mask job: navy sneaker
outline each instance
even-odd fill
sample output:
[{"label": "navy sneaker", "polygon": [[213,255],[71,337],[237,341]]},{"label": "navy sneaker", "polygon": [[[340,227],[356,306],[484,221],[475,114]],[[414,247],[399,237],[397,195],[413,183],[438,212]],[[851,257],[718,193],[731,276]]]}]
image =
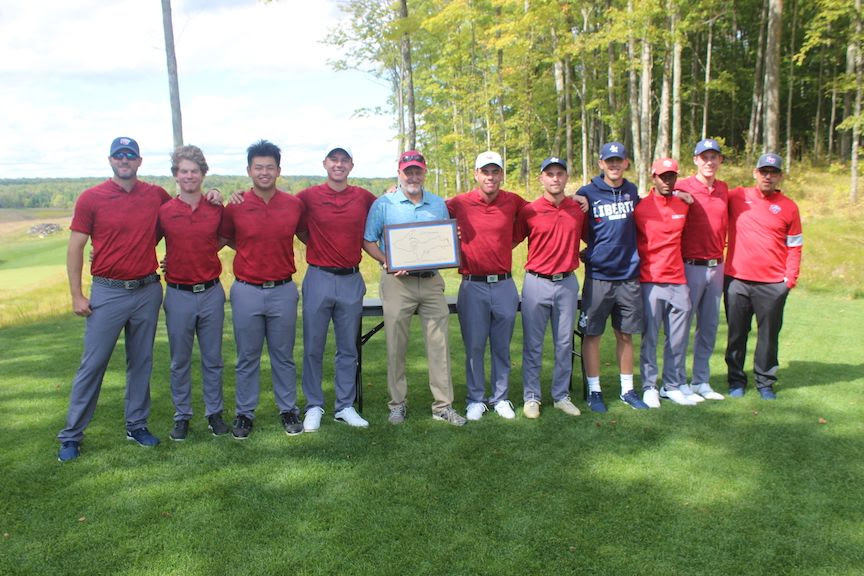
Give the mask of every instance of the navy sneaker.
[{"label": "navy sneaker", "polygon": [[80,443],[76,441],[67,441],[62,443],[61,448],[58,454],[58,461],[65,462],[76,459],[80,453]]},{"label": "navy sneaker", "polygon": [[626,393],[620,396],[621,401],[630,406],[631,408],[639,410],[646,410],[650,407],[638,397],[634,390],[631,390]]},{"label": "navy sneaker", "polygon": [[253,426],[253,421],[249,418],[243,415],[238,415],[232,423],[232,434],[235,439],[242,440],[248,438]]},{"label": "navy sneaker", "polygon": [[758,388],[758,391],[762,399],[767,400],[776,400],[777,397],[771,385],[766,386]]},{"label": "navy sneaker", "polygon": [[230,430],[223,420],[221,412],[210,415],[207,417],[209,429],[214,436],[219,436],[227,434]]},{"label": "navy sneaker", "polygon": [[603,398],[602,392],[599,391],[595,392],[590,392],[587,400],[589,408],[594,412],[603,413],[607,412],[607,408]]},{"label": "navy sneaker", "polygon": [[745,393],[745,388],[742,386],[738,387],[729,387],[729,396],[733,398],[740,398],[744,397]]},{"label": "navy sneaker", "polygon": [[140,446],[149,447],[154,447],[160,443],[159,439],[151,434],[146,426],[135,430],[127,430],[126,434],[127,440],[133,441],[137,442]]},{"label": "navy sneaker", "polygon": [[169,434],[170,438],[175,441],[183,441],[188,437],[189,421],[187,420],[179,420],[175,422],[172,430]]},{"label": "navy sneaker", "polygon": [[291,436],[300,434],[304,432],[303,424],[295,412],[289,411],[281,414],[280,417],[283,428],[286,434]]}]

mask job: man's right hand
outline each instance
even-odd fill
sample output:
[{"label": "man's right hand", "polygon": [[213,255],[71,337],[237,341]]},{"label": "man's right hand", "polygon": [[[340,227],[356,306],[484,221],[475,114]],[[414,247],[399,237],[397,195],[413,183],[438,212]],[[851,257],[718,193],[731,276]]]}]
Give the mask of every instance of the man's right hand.
[{"label": "man's right hand", "polygon": [[244,191],[236,191],[232,193],[228,201],[229,204],[242,204],[244,200],[243,195]]},{"label": "man's right hand", "polygon": [[73,312],[77,315],[83,317],[89,317],[92,313],[92,308],[91,310],[89,299],[83,296],[74,296],[73,299]]}]

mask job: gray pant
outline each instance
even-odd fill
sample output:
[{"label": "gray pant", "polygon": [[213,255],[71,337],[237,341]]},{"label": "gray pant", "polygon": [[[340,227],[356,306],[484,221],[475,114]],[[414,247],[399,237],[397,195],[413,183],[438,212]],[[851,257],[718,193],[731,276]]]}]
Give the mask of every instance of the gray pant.
[{"label": "gray pant", "polygon": [[280,413],[296,412],[296,367],[293,355],[295,339],[297,307],[299,296],[296,286],[291,282],[271,288],[261,288],[235,281],[230,290],[233,324],[237,353],[236,378],[236,414],[252,418],[259,401],[260,385],[260,362],[264,342],[266,338],[270,360],[275,401]]},{"label": "gray pant", "polygon": [[573,275],[557,282],[526,274],[523,282],[522,303],[523,339],[523,397],[525,401],[534,399],[539,401],[541,397],[540,377],[544,339],[546,328],[551,319],[554,352],[554,365],[551,391],[553,400],[558,401],[568,396],[572,369],[572,341],[575,315],[578,309],[579,291],[578,279]]},{"label": "gray pant", "polygon": [[82,440],[84,430],[91,420],[95,410],[104,375],[122,329],[124,333],[126,356],[126,383],[125,408],[126,430],[133,430],[146,426],[150,410],[150,379],[152,368],[153,348],[160,304],[162,300],[162,288],[160,283],[154,282],[133,290],[109,287],[94,283],[91,289],[90,302],[92,313],[86,320],[83,351],[80,365],[73,381],[65,428],[57,436],[61,442]]},{"label": "gray pant", "polygon": [[312,407],[324,408],[324,397],[322,387],[323,356],[330,322],[332,318],[336,349],[334,363],[334,378],[335,410],[338,411],[353,405],[356,391],[357,344],[356,340],[362,314],[363,300],[366,289],[362,274],[338,275],[309,266],[302,284],[303,305],[303,333],[304,349],[302,387],[306,400],[306,410]]},{"label": "gray pant", "polygon": [[709,362],[714,350],[719,322],[719,314],[723,289],[724,266],[722,262],[717,266],[713,267],[685,264],[685,270],[692,308],[687,320],[687,334],[689,335],[694,314],[696,318],[696,326],[694,334],[692,373],[691,382],[695,385],[709,383],[710,373]]},{"label": "gray pant", "polygon": [[673,390],[686,383],[685,359],[686,345],[688,337],[687,322],[691,305],[687,285],[683,284],[668,284],[642,283],[644,329],[642,335],[640,359],[643,389],[656,388],[658,376],[657,357],[657,345],[660,326],[664,327],[665,337],[663,368],[663,384],[666,389]]},{"label": "gray pant", "polygon": [[219,282],[203,292],[198,293],[167,287],[163,306],[171,356],[171,387],[172,399],[175,409],[174,421],[191,419],[193,411],[191,404],[191,361],[194,339],[197,333],[200,355],[205,416],[223,412],[223,396],[222,373],[223,365],[222,352],[225,294]]},{"label": "gray pant", "polygon": [[486,342],[490,341],[491,391],[489,402],[492,406],[508,398],[510,367],[510,346],[519,304],[519,296],[513,278],[493,283],[463,280],[459,289],[457,307],[466,357],[467,403],[485,403],[485,373],[484,366]]}]

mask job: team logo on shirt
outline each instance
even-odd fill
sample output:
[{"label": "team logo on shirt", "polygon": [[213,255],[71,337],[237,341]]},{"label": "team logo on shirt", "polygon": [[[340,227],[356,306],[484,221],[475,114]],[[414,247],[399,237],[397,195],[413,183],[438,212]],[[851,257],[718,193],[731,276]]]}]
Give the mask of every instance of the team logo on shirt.
[{"label": "team logo on shirt", "polygon": [[777,214],[781,211],[781,207],[780,206],[775,204],[771,204],[769,207],[769,211],[773,214]]}]

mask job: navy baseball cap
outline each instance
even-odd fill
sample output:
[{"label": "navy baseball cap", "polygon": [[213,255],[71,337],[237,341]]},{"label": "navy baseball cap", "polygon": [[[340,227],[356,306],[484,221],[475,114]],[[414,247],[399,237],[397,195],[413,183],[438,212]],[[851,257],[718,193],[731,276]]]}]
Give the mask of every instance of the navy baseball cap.
[{"label": "navy baseball cap", "polygon": [[134,139],[126,137],[118,137],[113,140],[110,149],[109,155],[113,155],[117,152],[124,150],[130,151],[140,156],[140,152],[138,143]]},{"label": "navy baseball cap", "polygon": [[782,159],[779,155],[772,153],[767,153],[760,156],[757,162],[756,168],[757,170],[764,167],[768,167],[775,168],[782,171]]},{"label": "navy baseball cap", "polygon": [[707,151],[712,150],[722,154],[722,151],[719,144],[716,140],[712,139],[703,139],[697,143],[693,155],[697,156]]},{"label": "navy baseball cap", "polygon": [[546,170],[550,166],[556,164],[562,167],[567,171],[567,166],[566,161],[558,157],[553,156],[545,158],[543,161],[540,168],[541,172]]},{"label": "navy baseball cap", "polygon": [[600,160],[606,160],[612,158],[628,159],[626,147],[622,144],[618,142],[609,142],[602,146],[600,154]]}]

